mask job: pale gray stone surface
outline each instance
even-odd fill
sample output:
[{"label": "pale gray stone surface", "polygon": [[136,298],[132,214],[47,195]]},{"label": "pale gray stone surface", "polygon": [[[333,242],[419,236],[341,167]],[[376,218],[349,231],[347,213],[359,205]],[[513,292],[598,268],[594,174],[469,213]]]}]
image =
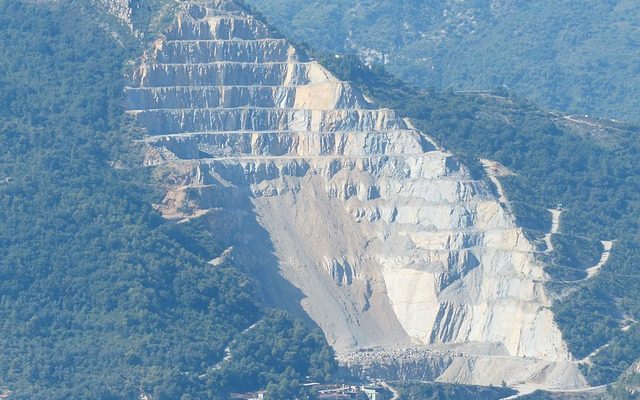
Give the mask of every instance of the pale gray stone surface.
[{"label": "pale gray stone surface", "polygon": [[532,245],[505,204],[450,153],[434,147],[431,140],[390,110],[377,107],[350,85],[337,79],[318,63],[302,59],[296,49],[234,3],[227,1],[203,1],[184,3],[173,24],[143,57],[126,91],[127,108],[148,131],[147,165],[156,165],[169,189],[164,201],[157,206],[167,219],[207,218],[213,233],[234,250],[223,258],[232,258],[260,280],[267,303],[306,315],[321,328],[343,363],[359,373],[480,384],[533,384],[542,387],[578,387],[586,385],[554,321],[544,283],[548,279]]}]

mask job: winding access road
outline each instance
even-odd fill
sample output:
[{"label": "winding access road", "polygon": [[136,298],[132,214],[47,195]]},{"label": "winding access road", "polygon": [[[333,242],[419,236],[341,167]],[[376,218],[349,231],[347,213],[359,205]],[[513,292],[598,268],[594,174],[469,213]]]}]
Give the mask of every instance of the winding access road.
[{"label": "winding access road", "polygon": [[558,233],[560,225],[560,219],[562,211],[558,209],[547,209],[552,215],[552,226],[550,232],[545,235],[544,240],[547,248],[546,252],[552,252],[554,249],[551,239],[552,235]]}]

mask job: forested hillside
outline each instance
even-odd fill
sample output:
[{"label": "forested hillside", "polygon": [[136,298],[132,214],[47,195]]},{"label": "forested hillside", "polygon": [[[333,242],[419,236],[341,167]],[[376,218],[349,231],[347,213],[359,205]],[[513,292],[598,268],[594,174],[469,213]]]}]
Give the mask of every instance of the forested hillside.
[{"label": "forested hillside", "polygon": [[[553,279],[549,286],[556,298],[556,318],[577,360],[591,355],[583,370],[593,384],[609,383],[614,380],[640,356],[640,295],[637,290],[640,279],[638,264],[640,244],[640,168],[636,160],[640,150],[640,130],[637,126],[590,121],[586,124],[567,125],[567,120],[541,110],[531,103],[499,93],[481,95],[426,91],[404,84],[381,69],[365,67],[356,57],[319,56],[323,62],[340,77],[354,82],[375,99],[413,119],[417,127],[430,134],[439,143],[464,159],[478,173],[482,173],[478,158],[497,160],[517,174],[511,177],[501,178],[520,224],[525,227],[531,237],[540,239],[551,227],[550,214],[545,210],[563,204],[562,235],[555,235],[556,250],[550,254],[541,251],[540,255]],[[598,240],[615,240],[612,255],[599,274],[587,280],[584,269],[600,248]]]},{"label": "forested hillside", "polygon": [[[62,1],[41,5],[15,1],[1,1],[0,14],[0,393],[11,392],[11,399],[133,399],[149,393],[154,399],[226,398],[224,392],[268,387],[273,398],[289,397],[299,390],[296,383],[307,375],[322,380],[334,369],[333,356],[320,331],[313,331],[281,312],[265,310],[258,302],[257,285],[232,264],[214,267],[205,262],[220,254],[213,237],[203,238],[194,225],[167,223],[149,206],[157,198],[152,179],[142,167],[139,149],[132,144],[137,135],[124,117],[122,95],[124,68],[128,60],[141,53],[140,45],[125,31],[111,27],[85,2]],[[222,363],[227,345],[232,359]]]},{"label": "forested hillside", "polygon": [[640,362],[637,362],[626,371],[616,385],[608,389],[607,393],[604,398],[606,400],[632,400],[637,398],[640,393]]},{"label": "forested hillside", "polygon": [[481,1],[382,1],[254,0],[245,0],[264,14],[289,37],[326,51],[358,54],[371,61],[386,64],[389,70],[404,80],[425,88],[464,90],[482,90],[503,87],[544,107],[569,112],[638,121],[640,81],[640,28],[637,22],[640,17],[640,3],[633,0],[599,1],[540,0],[530,1],[503,0]]}]

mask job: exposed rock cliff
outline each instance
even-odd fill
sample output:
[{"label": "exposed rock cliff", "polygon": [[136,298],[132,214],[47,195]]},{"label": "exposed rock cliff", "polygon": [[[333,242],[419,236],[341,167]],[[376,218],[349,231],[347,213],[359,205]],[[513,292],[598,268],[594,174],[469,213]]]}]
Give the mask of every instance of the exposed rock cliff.
[{"label": "exposed rock cliff", "polygon": [[125,24],[131,28],[132,26],[132,22],[131,18],[132,16],[132,0],[91,0],[95,3],[100,7],[117,18]]},{"label": "exposed rock cliff", "polygon": [[[268,27],[230,1],[204,1],[184,3],[173,24],[145,55],[126,92],[128,110],[148,130],[148,165],[157,165],[171,188],[159,208],[167,218],[207,218],[216,234],[226,236],[236,258],[241,259],[262,282],[267,302],[306,314],[320,326],[345,363],[356,370],[383,363],[372,371],[388,369],[389,348],[411,348],[430,361],[427,375],[444,381],[486,384],[533,382],[545,387],[571,387],[585,385],[554,322],[543,284],[547,277],[534,256],[535,249],[496,196],[449,153],[435,148],[428,138],[390,110],[377,107],[346,82],[339,81],[315,61],[305,60],[286,40],[273,36]],[[358,349],[379,346],[364,359]]]}]

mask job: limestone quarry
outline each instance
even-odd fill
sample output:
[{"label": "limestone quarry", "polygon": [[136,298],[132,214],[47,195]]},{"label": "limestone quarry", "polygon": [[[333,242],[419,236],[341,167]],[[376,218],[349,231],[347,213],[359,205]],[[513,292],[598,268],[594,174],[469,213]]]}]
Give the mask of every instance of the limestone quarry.
[{"label": "limestone quarry", "polygon": [[529,385],[550,388],[578,388],[586,385],[555,323],[544,285],[547,277],[531,243],[510,212],[508,204],[449,153],[434,146],[428,136],[415,129],[392,110],[380,108],[350,84],[336,78],[317,62],[304,57],[286,40],[273,34],[271,29],[232,1],[183,2],[172,24],[141,59],[126,89],[127,109],[147,131],[147,165],[153,166],[167,186],[167,195],[157,207],[165,217],[185,221],[200,217],[228,249],[212,263],[212,268],[230,258],[259,280],[267,304],[287,309],[320,326],[344,366],[363,376],[424,379],[459,383]]}]

